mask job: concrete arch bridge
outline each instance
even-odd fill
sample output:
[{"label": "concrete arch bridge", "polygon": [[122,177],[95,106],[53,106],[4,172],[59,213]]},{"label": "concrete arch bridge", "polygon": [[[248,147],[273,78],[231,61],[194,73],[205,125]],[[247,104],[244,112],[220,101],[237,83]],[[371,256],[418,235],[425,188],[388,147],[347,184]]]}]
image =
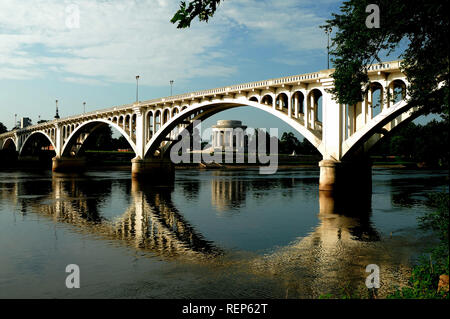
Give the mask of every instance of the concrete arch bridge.
[{"label": "concrete arch bridge", "polygon": [[[332,69],[311,73],[229,86],[150,100],[67,117],[12,131],[0,135],[0,148],[17,150],[19,157],[31,154],[38,148],[42,148],[42,140],[46,141],[48,147],[54,149],[56,155],[53,159],[53,171],[71,170],[78,167],[81,162],[79,158],[80,151],[89,135],[102,126],[109,125],[115,128],[126,138],[136,155],[132,162],[132,176],[151,174],[155,178],[172,178],[174,173],[173,165],[167,158],[167,151],[182,130],[192,131],[194,120],[203,120],[224,110],[244,106],[256,108],[271,114],[288,124],[316,147],[323,157],[321,163],[320,190],[333,190],[339,182],[354,176],[367,176],[371,174],[359,174],[362,170],[367,173],[367,165],[362,159],[371,147],[401,124],[412,120],[418,113],[419,108],[407,103],[406,89],[408,82],[400,67],[400,60],[371,65],[368,72],[370,84],[365,90],[365,100],[355,105],[343,105],[336,102],[327,90],[333,87]],[[349,170],[347,163],[352,163]]]}]

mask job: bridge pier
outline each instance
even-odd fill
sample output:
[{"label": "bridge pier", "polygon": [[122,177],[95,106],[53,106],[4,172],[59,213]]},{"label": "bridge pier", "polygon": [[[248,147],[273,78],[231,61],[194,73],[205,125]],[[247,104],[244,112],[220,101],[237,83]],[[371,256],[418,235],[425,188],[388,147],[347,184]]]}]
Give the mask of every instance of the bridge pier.
[{"label": "bridge pier", "polygon": [[326,159],[319,162],[320,171],[319,186],[319,191],[330,191],[336,193],[343,192],[360,193],[358,194],[371,193],[372,189],[372,166],[370,160],[366,159],[357,161],[345,162]]},{"label": "bridge pier", "polygon": [[131,160],[132,164],[132,177],[141,179],[142,178],[158,180],[162,182],[173,181],[175,177],[175,168],[173,163],[168,159],[147,159],[135,158]]},{"label": "bridge pier", "polygon": [[55,172],[77,172],[81,171],[85,169],[86,163],[84,159],[80,158],[58,157],[59,156],[52,158],[52,171]]}]

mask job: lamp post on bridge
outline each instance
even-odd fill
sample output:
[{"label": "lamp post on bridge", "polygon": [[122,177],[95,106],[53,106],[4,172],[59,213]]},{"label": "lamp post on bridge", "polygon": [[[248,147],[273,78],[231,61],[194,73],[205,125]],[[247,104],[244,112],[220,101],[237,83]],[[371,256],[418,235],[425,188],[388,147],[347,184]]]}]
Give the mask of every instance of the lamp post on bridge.
[{"label": "lamp post on bridge", "polygon": [[136,102],[140,101],[138,99],[138,81],[140,77],[138,74],[136,77],[136,85],[137,83],[136,90]]},{"label": "lamp post on bridge", "polygon": [[17,114],[15,114],[15,117],[13,129],[15,129],[17,126]]},{"label": "lamp post on bridge", "polygon": [[86,108],[85,110],[86,106],[86,102],[83,102],[83,113],[86,113]]},{"label": "lamp post on bridge", "polygon": [[171,89],[170,92],[170,96],[174,95],[173,94],[173,88],[174,80],[170,80]]},{"label": "lamp post on bridge", "polygon": [[55,119],[59,119],[60,118],[59,114],[58,105],[58,100],[56,100],[56,113],[54,117]]},{"label": "lamp post on bridge", "polygon": [[327,69],[331,68],[330,67],[329,62],[329,54],[330,44],[329,46],[330,35],[332,31],[332,28],[330,27],[325,27],[325,32],[327,35]]}]

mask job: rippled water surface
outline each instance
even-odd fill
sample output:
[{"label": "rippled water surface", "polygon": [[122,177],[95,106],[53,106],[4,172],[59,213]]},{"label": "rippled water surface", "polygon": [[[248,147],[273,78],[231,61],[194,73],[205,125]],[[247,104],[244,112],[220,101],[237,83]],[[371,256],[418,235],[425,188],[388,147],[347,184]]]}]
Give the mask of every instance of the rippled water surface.
[{"label": "rippled water surface", "polygon": [[[365,198],[353,196],[349,189],[344,205],[338,204],[334,198],[318,191],[318,169],[305,168],[280,171],[274,175],[259,175],[257,170],[225,171],[178,170],[173,185],[152,185],[131,180],[129,171],[91,171],[82,175],[56,175],[49,172],[0,172],[0,298],[297,298],[315,298],[324,293],[339,293],[343,287],[358,289],[364,286],[366,264],[378,264],[381,270],[381,296],[393,286],[405,284],[412,262],[433,243],[430,234],[418,230],[416,217],[430,210],[426,205],[426,194],[433,191],[443,191],[448,183],[445,171],[373,169],[373,193]],[[79,264],[81,275],[81,289],[67,289],[65,285],[67,264]]]}]

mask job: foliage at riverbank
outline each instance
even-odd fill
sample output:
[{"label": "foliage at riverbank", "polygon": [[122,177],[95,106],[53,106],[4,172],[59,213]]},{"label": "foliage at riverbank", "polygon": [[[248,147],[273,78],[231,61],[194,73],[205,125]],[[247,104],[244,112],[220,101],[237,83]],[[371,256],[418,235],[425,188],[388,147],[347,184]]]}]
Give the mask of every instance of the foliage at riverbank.
[{"label": "foliage at riverbank", "polygon": [[444,290],[438,291],[439,279],[441,275],[449,275],[449,241],[448,237],[449,219],[449,193],[434,193],[429,196],[429,204],[437,209],[434,212],[428,213],[419,218],[420,228],[427,230],[431,230],[436,233],[440,240],[439,244],[428,253],[421,256],[417,265],[413,268],[408,287],[404,287],[400,289],[397,288],[388,298],[393,299],[436,299],[449,298],[449,292]]},{"label": "foliage at riverbank", "polygon": [[449,122],[447,118],[441,121],[434,120],[424,125],[410,123],[402,127],[391,136],[383,140],[371,151],[371,155],[394,155],[399,157],[408,162],[420,163],[428,167],[448,167],[449,162],[448,137],[448,132]]}]

